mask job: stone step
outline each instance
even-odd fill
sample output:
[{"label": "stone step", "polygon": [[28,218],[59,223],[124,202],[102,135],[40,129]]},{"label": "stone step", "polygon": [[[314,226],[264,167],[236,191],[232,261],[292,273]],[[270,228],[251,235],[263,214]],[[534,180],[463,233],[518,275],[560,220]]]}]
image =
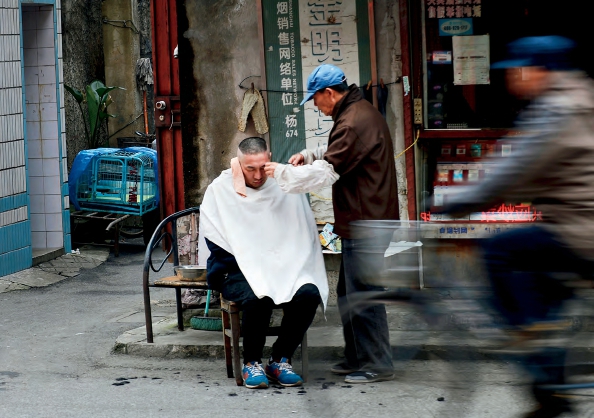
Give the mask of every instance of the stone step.
[{"label": "stone step", "polygon": [[[168,318],[154,324],[154,343],[150,344],[146,343],[145,327],[139,327],[126,332],[118,337],[113,350],[115,353],[154,357],[180,358],[193,357],[224,359],[223,336],[221,332],[196,330],[189,328],[182,332],[178,331],[175,318]],[[493,343],[489,340],[472,333],[463,331],[406,331],[390,329],[390,338],[394,361],[418,359],[467,360],[495,360],[497,356],[483,353],[480,349],[493,348]],[[313,360],[337,360],[342,357],[344,345],[341,326],[313,326],[308,331],[308,355]],[[594,362],[594,333],[588,332],[575,333],[574,337],[568,344],[571,349],[573,358],[583,362]],[[276,337],[267,337],[264,356],[268,356]],[[300,359],[300,348],[295,353],[295,359]]]}]

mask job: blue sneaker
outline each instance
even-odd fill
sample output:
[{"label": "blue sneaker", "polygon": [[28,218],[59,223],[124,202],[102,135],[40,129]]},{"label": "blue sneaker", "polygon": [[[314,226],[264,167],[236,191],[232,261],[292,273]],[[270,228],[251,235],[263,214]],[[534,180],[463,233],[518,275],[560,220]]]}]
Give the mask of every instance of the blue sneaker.
[{"label": "blue sneaker", "polygon": [[301,377],[293,371],[292,366],[288,363],[288,359],[283,357],[279,362],[272,362],[266,366],[266,375],[271,379],[276,381],[283,386],[288,387],[294,386],[298,386],[302,385],[303,381]]},{"label": "blue sneaker", "polygon": [[244,385],[248,388],[252,389],[263,388],[268,388],[269,382],[266,376],[261,364],[257,362],[249,362],[243,366],[242,376],[244,381]]}]

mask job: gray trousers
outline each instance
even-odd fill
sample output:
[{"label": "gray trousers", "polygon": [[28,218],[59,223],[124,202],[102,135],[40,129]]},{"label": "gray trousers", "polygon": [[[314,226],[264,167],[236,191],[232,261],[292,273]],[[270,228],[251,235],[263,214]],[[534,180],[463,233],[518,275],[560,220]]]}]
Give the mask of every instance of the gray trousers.
[{"label": "gray trousers", "polygon": [[384,267],[384,254],[390,242],[391,234],[367,239],[342,239],[342,259],[337,290],[339,312],[342,320],[345,343],[345,353],[346,361],[351,367],[379,373],[384,373],[393,371],[389,333],[386,310],[384,304],[361,306],[353,306],[349,301],[349,296],[362,291],[376,291],[385,289],[373,284],[374,278],[378,277]]}]

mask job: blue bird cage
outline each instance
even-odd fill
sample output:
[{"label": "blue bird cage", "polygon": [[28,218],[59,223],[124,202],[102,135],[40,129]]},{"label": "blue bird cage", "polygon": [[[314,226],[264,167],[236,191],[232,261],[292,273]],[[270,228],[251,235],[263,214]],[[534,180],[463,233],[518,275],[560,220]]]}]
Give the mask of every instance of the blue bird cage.
[{"label": "blue bird cage", "polygon": [[71,174],[69,181],[74,180],[74,190],[71,189],[70,197],[77,210],[105,211],[124,214],[141,215],[157,208],[159,202],[156,161],[156,151],[145,148],[136,148],[132,147],[124,149],[106,149],[94,150],[86,157],[81,159],[84,166],[77,170],[75,179]]}]

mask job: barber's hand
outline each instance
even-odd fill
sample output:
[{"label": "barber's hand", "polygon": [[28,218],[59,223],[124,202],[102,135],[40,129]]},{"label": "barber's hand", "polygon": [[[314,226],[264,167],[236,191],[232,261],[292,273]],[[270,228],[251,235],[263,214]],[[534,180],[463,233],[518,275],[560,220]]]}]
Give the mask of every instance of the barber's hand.
[{"label": "barber's hand", "polygon": [[268,177],[274,178],[274,174],[275,170],[278,165],[278,163],[274,162],[267,162],[265,165],[265,172]]},{"label": "barber's hand", "polygon": [[304,161],[304,157],[302,154],[298,153],[296,154],[295,154],[289,158],[288,163],[293,165],[294,166],[298,166],[303,165]]}]

